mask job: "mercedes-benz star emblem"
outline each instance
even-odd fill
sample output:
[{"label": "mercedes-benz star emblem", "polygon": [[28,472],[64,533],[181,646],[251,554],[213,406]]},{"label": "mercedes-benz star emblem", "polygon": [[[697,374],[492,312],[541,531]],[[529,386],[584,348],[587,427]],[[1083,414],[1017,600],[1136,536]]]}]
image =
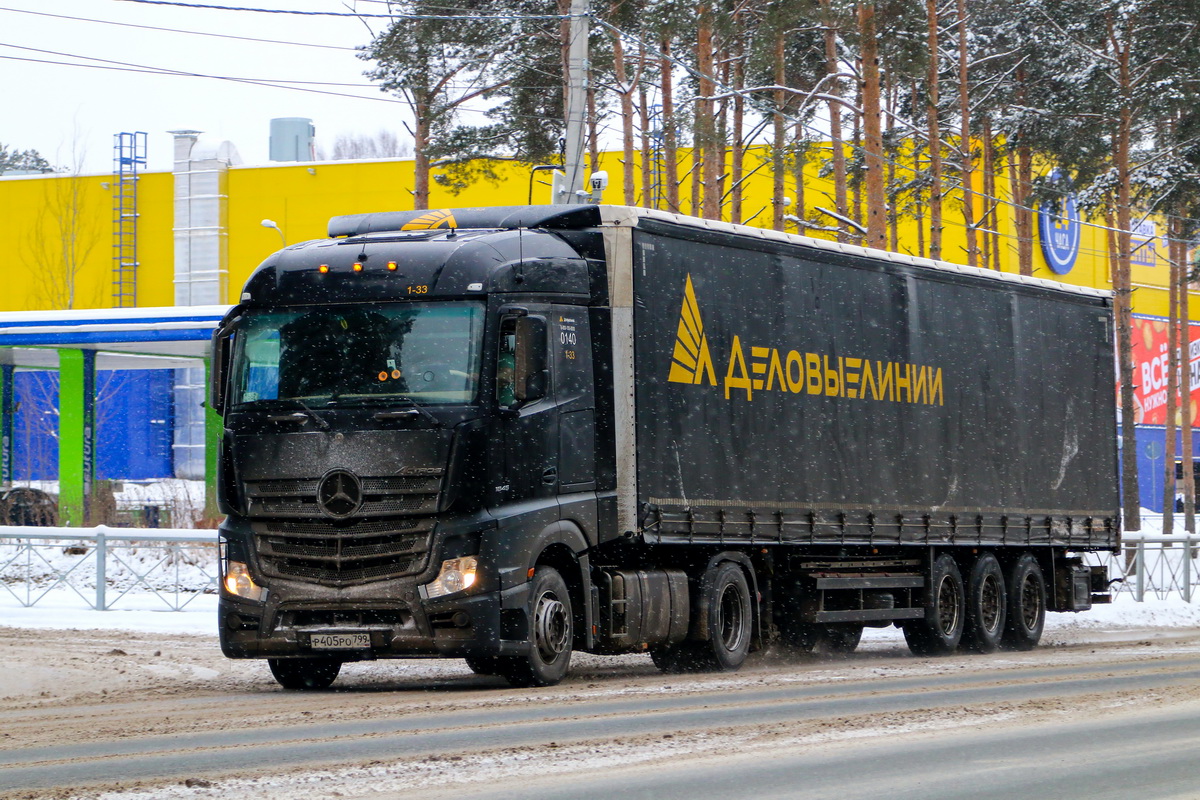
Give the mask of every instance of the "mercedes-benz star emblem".
[{"label": "mercedes-benz star emblem", "polygon": [[318,505],[327,516],[338,519],[343,519],[352,515],[360,508],[363,498],[361,482],[357,476],[345,470],[336,470],[327,474],[318,486]]}]

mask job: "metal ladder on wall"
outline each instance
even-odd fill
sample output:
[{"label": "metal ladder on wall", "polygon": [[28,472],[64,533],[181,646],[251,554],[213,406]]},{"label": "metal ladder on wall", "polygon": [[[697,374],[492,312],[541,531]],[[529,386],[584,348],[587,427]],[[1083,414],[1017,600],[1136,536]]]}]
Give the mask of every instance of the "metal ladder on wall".
[{"label": "metal ladder on wall", "polygon": [[138,264],[137,254],[138,202],[138,168],[146,164],[147,136],[145,132],[123,132],[114,134],[113,228],[113,253],[112,298],[113,307],[136,307],[137,275]]}]

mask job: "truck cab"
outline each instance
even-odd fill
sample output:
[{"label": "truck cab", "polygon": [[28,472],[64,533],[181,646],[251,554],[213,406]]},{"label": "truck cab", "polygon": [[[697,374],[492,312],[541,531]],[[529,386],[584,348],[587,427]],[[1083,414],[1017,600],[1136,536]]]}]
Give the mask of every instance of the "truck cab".
[{"label": "truck cab", "polygon": [[[564,669],[575,633],[587,637],[587,549],[597,543],[599,496],[614,489],[596,456],[597,404],[592,327],[605,325],[605,315],[590,307],[594,292],[586,259],[555,232],[537,227],[472,227],[470,218],[399,224],[372,215],[333,219],[330,239],[297,244],[271,256],[255,272],[214,338],[213,404],[225,420],[219,469],[223,585],[220,601],[220,642],[228,657],[268,658],[280,683],[304,687],[325,682],[343,661],[378,657],[461,656],[483,671],[508,673],[514,682],[547,682]],[[540,605],[528,599],[538,570],[555,578]],[[530,626],[544,631],[530,666]]]}]

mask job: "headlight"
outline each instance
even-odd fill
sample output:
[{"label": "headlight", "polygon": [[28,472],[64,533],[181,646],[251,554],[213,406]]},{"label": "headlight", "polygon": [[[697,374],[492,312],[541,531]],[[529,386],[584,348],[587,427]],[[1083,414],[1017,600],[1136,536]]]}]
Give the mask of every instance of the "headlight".
[{"label": "headlight", "polygon": [[251,577],[246,564],[229,560],[223,582],[224,589],[230,594],[258,602],[264,601],[267,593],[266,589],[257,585]]},{"label": "headlight", "polygon": [[460,558],[447,560],[442,563],[439,574],[436,579],[424,587],[427,598],[434,598],[463,591],[474,585],[477,575],[477,556],[468,556]]}]

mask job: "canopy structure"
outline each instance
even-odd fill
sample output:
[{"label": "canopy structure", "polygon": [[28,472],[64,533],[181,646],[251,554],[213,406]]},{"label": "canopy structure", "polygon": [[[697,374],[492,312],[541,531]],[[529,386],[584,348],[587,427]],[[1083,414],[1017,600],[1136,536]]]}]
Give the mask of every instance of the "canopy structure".
[{"label": "canopy structure", "polygon": [[[14,373],[19,370],[57,370],[59,374],[58,465],[60,518],[68,525],[85,525],[86,504],[95,470],[95,374],[97,370],[208,368],[210,339],[228,306],[188,306],[0,313],[0,477],[6,486],[11,482],[13,465]],[[217,446],[222,426],[211,412],[206,410],[205,441],[205,471],[208,507],[212,509]]]}]

